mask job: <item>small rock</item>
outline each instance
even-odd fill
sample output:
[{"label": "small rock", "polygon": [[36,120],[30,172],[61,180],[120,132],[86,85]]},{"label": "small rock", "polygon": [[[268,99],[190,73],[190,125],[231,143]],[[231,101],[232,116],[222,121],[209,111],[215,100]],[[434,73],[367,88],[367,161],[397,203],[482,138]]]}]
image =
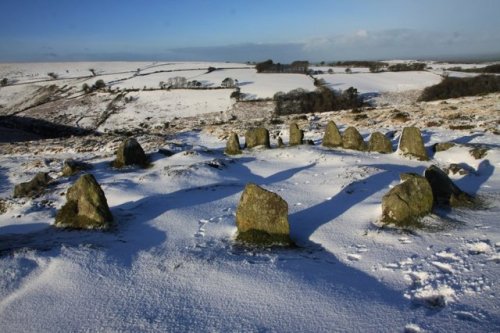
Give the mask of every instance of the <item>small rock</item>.
[{"label": "small rock", "polygon": [[39,172],[31,181],[27,182],[21,183],[15,186],[14,191],[14,198],[27,197],[32,197],[37,195],[41,193],[49,184],[52,179],[48,174],[49,173]]},{"label": "small rock", "polygon": [[432,148],[434,152],[440,152],[448,150],[453,147],[457,145],[456,144],[451,142],[445,142],[441,143],[436,143]]},{"label": "small rock", "polygon": [[303,142],[304,133],[303,131],[299,129],[299,128],[296,122],[290,124],[290,128],[289,133],[290,133],[289,144],[291,146],[297,145],[301,145]]},{"label": "small rock", "polygon": [[109,209],[105,195],[101,188],[92,174],[86,174],[81,176],[67,192],[66,196],[67,200],[66,204],[57,212],[55,223],[56,227],[83,229],[109,229],[113,220],[113,217]]},{"label": "small rock", "polygon": [[460,175],[468,175],[470,172],[470,170],[469,170],[464,167],[460,165],[455,163],[451,163],[448,167],[448,168],[442,170],[447,174],[451,174],[450,173],[454,175],[458,173]]},{"label": "small rock", "polygon": [[250,183],[246,186],[240,199],[236,214],[236,223],[238,230],[238,234],[237,239],[244,242],[262,245],[272,245],[276,244],[289,245],[292,243],[289,237],[290,230],[288,220],[288,203],[278,195],[272,192],[266,190],[254,184]]},{"label": "small rock", "polygon": [[447,174],[436,166],[433,165],[425,170],[425,177],[431,186],[435,205],[445,207],[469,206],[473,204],[475,198],[464,192],[457,186],[453,182],[447,175]]},{"label": "small rock", "polygon": [[476,159],[481,159],[485,157],[489,149],[484,147],[476,147],[470,150],[469,151],[470,155],[474,157]]},{"label": "small rock", "polygon": [[404,127],[400,140],[399,145],[399,150],[405,155],[409,155],[415,157],[421,161],[425,161],[429,160],[423,141],[421,134],[419,129],[415,127]]},{"label": "small rock", "polygon": [[121,168],[125,166],[133,165],[137,165],[142,167],[146,167],[149,165],[149,161],[144,151],[140,145],[135,138],[128,138],[120,145],[116,153],[116,159],[112,162],[113,167],[117,168]]},{"label": "small rock", "polygon": [[382,153],[392,153],[393,151],[391,142],[386,136],[379,132],[374,132],[370,137],[370,139],[368,143],[368,151],[372,151]]},{"label": "small rock", "polygon": [[161,149],[158,149],[158,153],[159,153],[167,157],[173,156],[175,153],[174,151],[167,149],[163,148],[159,148]]},{"label": "small rock", "polygon": [[91,169],[91,165],[88,164],[80,161],[76,161],[72,159],[69,159],[65,160],[63,165],[62,174],[64,177],[68,177],[73,175],[79,172]]},{"label": "small rock", "polygon": [[269,132],[266,128],[260,127],[259,128],[255,128],[247,130],[245,134],[245,144],[247,148],[252,148],[258,146],[265,146],[266,148],[270,148],[270,145]]},{"label": "small rock", "polygon": [[342,146],[342,137],[334,121],[329,121],[326,127],[325,133],[323,139],[322,145],[326,147],[337,147]]},{"label": "small rock", "polygon": [[237,155],[242,153],[239,141],[239,137],[236,133],[232,132],[229,136],[229,138],[227,142],[225,150],[225,154],[230,155]]},{"label": "small rock", "polygon": [[7,213],[8,206],[7,202],[3,199],[0,199],[0,215],[5,213],[6,211]]},{"label": "small rock", "polygon": [[363,138],[355,127],[348,127],[344,132],[342,136],[342,140],[343,148],[355,150],[362,151],[366,150],[366,145],[363,139]]},{"label": "small rock", "polygon": [[424,177],[414,174],[400,174],[402,182],[394,187],[386,194],[382,197],[382,222],[394,224],[399,227],[409,227],[418,225],[418,218],[426,215],[431,212],[433,205],[433,196],[432,189],[428,181]]}]

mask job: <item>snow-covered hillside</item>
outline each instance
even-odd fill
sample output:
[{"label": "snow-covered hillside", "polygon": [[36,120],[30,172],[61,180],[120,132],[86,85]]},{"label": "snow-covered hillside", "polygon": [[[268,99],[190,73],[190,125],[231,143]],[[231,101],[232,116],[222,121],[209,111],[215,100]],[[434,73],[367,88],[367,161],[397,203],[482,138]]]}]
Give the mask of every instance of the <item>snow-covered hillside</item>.
[{"label": "snow-covered hillside", "polygon": [[[333,86],[354,84],[361,92],[392,92],[382,106],[352,114],[351,110],[302,115],[261,117],[257,112],[237,117],[232,114],[231,89],[197,90],[180,89],[128,92],[126,103],[102,92],[87,97],[78,91],[55,91],[59,103],[29,108],[16,115],[93,128],[107,111],[114,109],[97,128],[99,134],[27,141],[0,142],[0,278],[0,327],[6,332],[124,331],[129,332],[187,331],[218,332],[492,332],[500,330],[499,274],[500,254],[500,183],[499,94],[436,102],[389,105],[405,89],[421,89],[440,80],[438,75],[426,72],[333,74],[321,76]],[[481,200],[477,208],[440,211],[425,218],[430,227],[407,231],[380,227],[381,197],[399,182],[400,172],[421,173],[432,164],[445,168],[452,163],[460,165],[467,173],[450,175],[459,187]],[[297,248],[254,248],[235,243],[235,212],[243,189],[250,181],[280,195],[288,202],[291,236]],[[116,224],[110,232],[60,230],[53,226],[56,211],[67,201],[64,195],[78,177],[61,177],[62,164],[67,157],[89,163],[106,196]],[[209,63],[196,64],[104,63],[91,66],[112,76],[141,67],[141,73],[170,69],[183,70],[182,75],[216,86],[227,76],[238,80],[243,92],[259,98],[272,96],[276,91],[299,88],[314,89],[311,78],[304,75],[257,74],[243,64],[212,64],[227,69],[210,72],[190,69],[209,67]],[[333,119],[342,131],[356,125],[366,141],[375,130],[385,133],[396,150],[403,126],[420,126],[431,161],[423,162],[401,156],[398,152],[382,154],[321,147],[326,122]],[[122,133],[134,133],[151,158],[152,165],[145,169],[131,167],[120,171],[110,166],[116,148],[123,138]],[[270,129],[272,149],[245,149],[242,155],[230,157],[223,154],[228,133],[235,130],[244,142],[245,129],[259,125]],[[0,87],[0,112],[11,114],[30,103],[23,98],[54,82]],[[71,75],[89,68],[90,64],[14,65],[2,65],[0,74],[19,72],[19,84],[64,67]],[[55,180],[42,195],[33,199],[11,197],[14,185],[31,179],[39,171],[48,172]],[[288,143],[288,124],[294,120],[315,145],[276,148],[278,136]],[[111,87],[155,85],[172,71],[130,78]],[[449,141],[459,144],[447,151],[432,153],[433,144]],[[469,153],[474,146],[487,149],[486,155],[477,159]],[[75,87],[98,78],[61,80]]]}]

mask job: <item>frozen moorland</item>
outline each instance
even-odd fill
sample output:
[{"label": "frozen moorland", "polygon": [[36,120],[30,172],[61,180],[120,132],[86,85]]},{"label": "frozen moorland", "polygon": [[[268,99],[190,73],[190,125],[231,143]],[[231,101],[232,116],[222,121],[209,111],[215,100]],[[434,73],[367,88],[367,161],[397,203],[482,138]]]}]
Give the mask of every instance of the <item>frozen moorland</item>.
[{"label": "frozen moorland", "polygon": [[[437,71],[386,73],[369,73],[367,69],[346,73],[319,74],[332,89],[358,88],[359,92],[374,95],[374,106],[353,114],[350,110],[303,115],[273,116],[266,108],[275,92],[314,88],[312,77],[296,74],[257,74],[250,65],[221,63],[57,63],[51,64],[0,64],[0,78],[7,77],[12,84],[0,88],[0,115],[30,120],[35,128],[0,123],[0,326],[2,332],[46,332],[115,331],[140,332],[177,331],[228,332],[491,332],[500,330],[500,265],[500,185],[499,94],[433,102],[415,102],[419,90],[440,81]],[[426,228],[408,231],[381,226],[381,197],[399,182],[400,172],[422,173],[430,164],[445,168],[457,163],[463,172],[449,175],[459,187],[481,200],[479,207],[437,211],[425,218]],[[298,246],[294,248],[254,248],[235,243],[235,212],[243,189],[250,181],[280,195],[288,202],[291,236]],[[105,194],[116,224],[109,232],[64,230],[53,227],[56,212],[66,201],[64,194],[79,176],[61,177],[62,162],[68,158],[87,162]],[[382,154],[321,147],[326,122],[333,119],[341,130],[356,125],[366,141],[377,130],[389,136],[395,151],[403,126],[419,126],[431,161],[421,162],[395,153]],[[242,155],[228,157],[223,153],[228,133],[235,131],[243,141],[246,128],[263,125],[270,130],[272,149],[245,149]],[[110,167],[116,148],[126,135],[134,135],[147,152],[153,164],[147,169],[132,167],[119,170]],[[12,198],[13,185],[30,180],[39,171],[48,172],[56,180],[36,198]],[[277,137],[288,143],[288,125],[294,120],[315,145],[276,148]],[[207,89],[157,89],[175,75],[198,81]],[[230,96],[234,89],[219,87],[226,76],[236,80],[249,101],[237,102]],[[65,138],[34,130],[48,122],[74,134]],[[101,78],[112,91],[81,92],[82,83],[92,84]],[[447,151],[433,153],[433,144],[450,141],[458,144]],[[487,149],[478,159],[469,152],[476,147]],[[208,66],[220,68],[208,73]]]}]

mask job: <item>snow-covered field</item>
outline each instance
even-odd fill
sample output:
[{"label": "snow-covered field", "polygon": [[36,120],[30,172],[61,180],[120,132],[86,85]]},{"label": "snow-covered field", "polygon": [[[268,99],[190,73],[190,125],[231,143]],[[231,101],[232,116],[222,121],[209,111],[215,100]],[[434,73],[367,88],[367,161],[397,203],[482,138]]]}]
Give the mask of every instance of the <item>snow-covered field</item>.
[{"label": "snow-covered field", "polygon": [[[134,332],[183,331],[222,332],[494,332],[500,330],[499,274],[500,254],[500,173],[500,139],[491,131],[498,129],[499,95],[410,105],[397,108],[410,114],[407,123],[393,121],[394,107],[378,108],[366,119],[356,120],[350,111],[315,114],[295,121],[316,144],[276,149],[276,136],[288,142],[288,124],[293,117],[281,117],[283,124],[264,122],[271,131],[273,149],[245,150],[243,154],[232,158],[223,154],[227,132],[235,130],[244,142],[244,130],[252,124],[237,120],[200,126],[210,112],[225,113],[231,106],[230,89],[204,90],[139,91],[126,94],[134,100],[106,119],[98,129],[110,131],[146,123],[151,127],[162,126],[173,117],[198,118],[180,131],[171,130],[151,141],[146,134],[138,137],[154,163],[148,169],[130,168],[120,171],[109,167],[119,137],[89,137],[0,144],[0,198],[7,208],[0,216],[0,327],[2,332],[71,332],[75,331]],[[422,173],[431,164],[445,167],[456,162],[470,172],[451,176],[458,186],[481,199],[483,205],[476,209],[458,209],[426,217],[433,228],[406,232],[378,227],[382,196],[399,182],[400,172]],[[250,181],[281,195],[288,203],[291,236],[299,247],[290,249],[242,247],[235,242],[235,213],[243,188]],[[93,164],[91,172],[102,186],[117,225],[111,232],[69,231],[52,228],[56,211],[66,202],[64,194],[77,177],[61,178],[62,161],[69,157]],[[395,149],[403,126],[419,125],[432,160],[428,162],[415,161],[395,153],[386,155],[340,149],[327,149],[320,145],[327,120],[334,119],[343,131],[348,125],[357,125],[366,141],[375,129],[391,134]],[[226,77],[238,78],[242,91],[260,97],[272,96],[276,91],[300,87],[313,89],[308,76],[257,74],[250,69],[229,69],[203,74],[197,80],[218,84]],[[332,85],[349,80],[362,92],[400,91],[406,89],[420,89],[434,82],[436,74],[424,72],[403,73],[361,73],[324,75]],[[49,172],[56,180],[38,199],[12,199],[13,185],[30,180],[39,170]],[[0,88],[0,104],[10,111],[35,89],[29,84]],[[139,67],[135,62],[95,66],[111,73]],[[447,140],[462,144],[444,152],[431,153],[431,145]],[[489,149],[485,157],[474,159],[465,145],[480,145]],[[110,100],[96,97],[88,101],[97,115]],[[446,127],[461,121],[479,124],[473,130],[454,130]],[[64,113],[85,112],[78,109],[65,109],[49,115],[54,122]],[[146,76],[137,85],[154,84],[153,76]],[[72,71],[83,70],[89,66],[64,64]],[[442,126],[427,128],[422,124],[444,120]],[[162,147],[176,153],[168,158],[157,150]],[[191,69],[191,64],[176,64],[170,69]],[[166,67],[140,65],[152,71]],[[90,145],[94,147],[83,153],[78,148]],[[11,68],[3,64],[2,74]],[[80,99],[76,92],[68,98]]]}]

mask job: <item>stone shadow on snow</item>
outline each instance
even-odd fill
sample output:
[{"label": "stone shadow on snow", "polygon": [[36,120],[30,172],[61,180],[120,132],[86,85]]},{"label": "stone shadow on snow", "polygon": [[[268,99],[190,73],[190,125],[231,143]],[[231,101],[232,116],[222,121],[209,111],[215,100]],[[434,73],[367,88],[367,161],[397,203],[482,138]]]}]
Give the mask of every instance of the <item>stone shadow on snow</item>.
[{"label": "stone shadow on snow", "polygon": [[[254,174],[245,164],[254,161],[256,158],[248,157],[237,158],[235,163],[230,164],[229,168],[220,172],[228,172],[229,181],[194,187],[186,189],[182,189],[171,193],[159,194],[145,197],[139,200],[125,203],[116,208],[131,211],[141,207],[141,212],[145,212],[148,219],[153,219],[161,215],[167,211],[210,203],[238,193],[242,192],[246,184],[250,182],[260,185],[269,185],[287,180],[300,172],[308,169],[314,166],[314,163],[304,166],[281,171],[269,176],[265,177]],[[207,193],[204,195],[194,194],[197,192],[202,192]],[[220,192],[219,189],[226,189]]]},{"label": "stone shadow on snow", "polygon": [[7,173],[8,169],[1,166],[0,167],[0,192],[4,192],[7,191],[12,188],[13,191],[13,187],[6,173]]},{"label": "stone shadow on snow", "polygon": [[337,218],[356,205],[380,191],[385,189],[389,190],[389,185],[394,182],[399,180],[400,173],[415,173],[422,175],[426,167],[414,167],[386,164],[367,164],[364,166],[380,169],[378,173],[371,175],[365,179],[357,180],[351,183],[330,199],[290,215],[289,219],[291,227],[291,235],[293,239],[308,242],[313,233],[323,225]]},{"label": "stone shadow on snow", "polygon": [[462,178],[457,180],[453,180],[459,188],[468,193],[474,196],[477,196],[479,191],[483,184],[487,182],[489,178],[493,175],[495,168],[487,158],[479,164],[475,174],[471,174]]}]

